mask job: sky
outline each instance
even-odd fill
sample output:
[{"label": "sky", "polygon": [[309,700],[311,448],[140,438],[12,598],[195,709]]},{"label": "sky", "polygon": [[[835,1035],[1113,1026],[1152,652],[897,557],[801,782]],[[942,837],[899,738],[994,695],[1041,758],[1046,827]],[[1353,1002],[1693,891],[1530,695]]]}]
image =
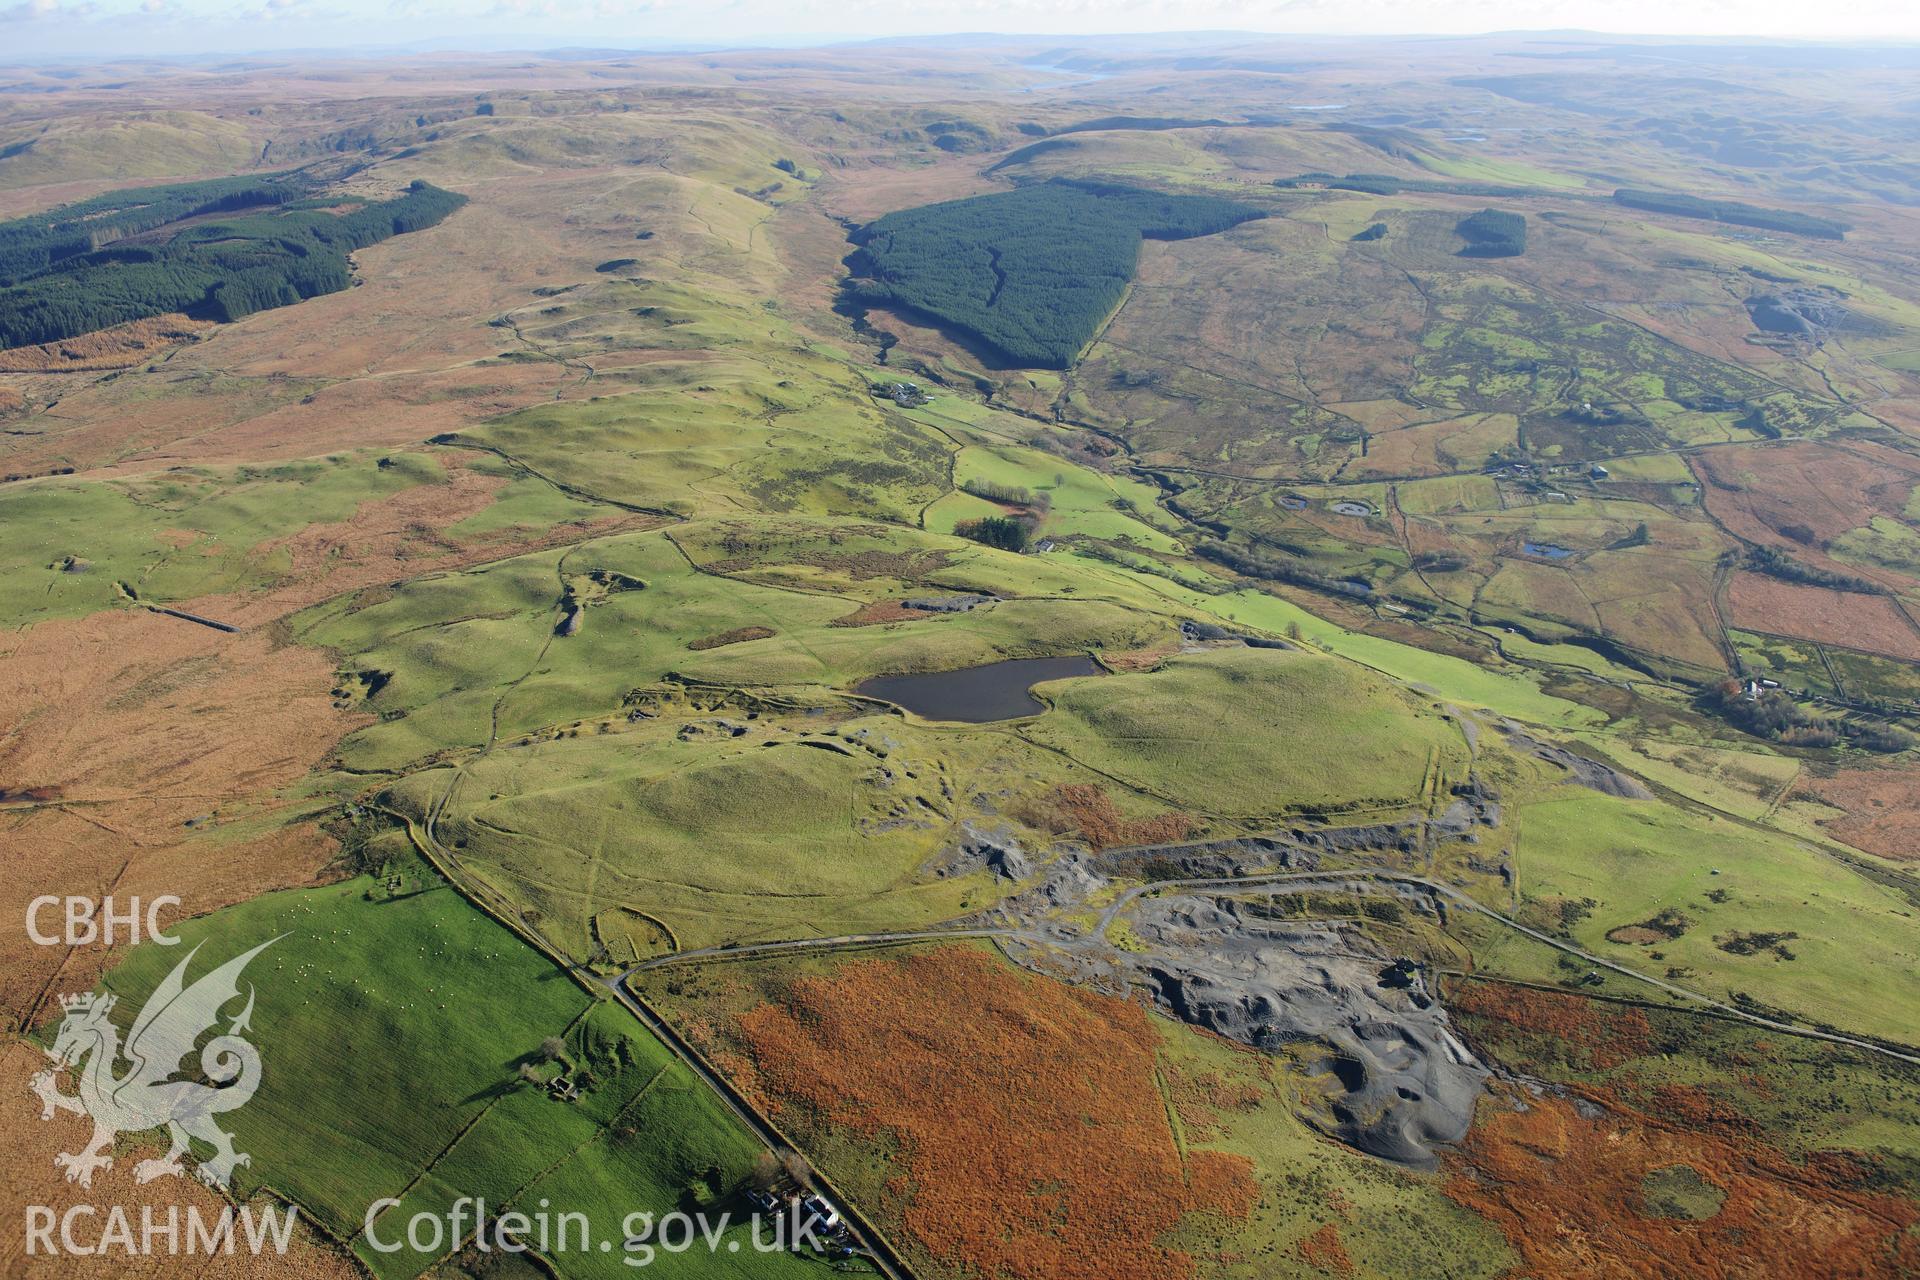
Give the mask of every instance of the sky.
[{"label": "sky", "polygon": [[1524,30],[1573,30],[1706,37],[1746,36],[1827,40],[1890,39],[1920,42],[1920,5],[1910,0],[1858,0],[1824,5],[1798,0],[1275,0],[0,0],[0,61],[424,46],[448,49],[642,48],[667,44],[718,46],[822,43],[866,37],[932,35],[959,31],[1073,35],[1207,30],[1302,34],[1456,34]]}]

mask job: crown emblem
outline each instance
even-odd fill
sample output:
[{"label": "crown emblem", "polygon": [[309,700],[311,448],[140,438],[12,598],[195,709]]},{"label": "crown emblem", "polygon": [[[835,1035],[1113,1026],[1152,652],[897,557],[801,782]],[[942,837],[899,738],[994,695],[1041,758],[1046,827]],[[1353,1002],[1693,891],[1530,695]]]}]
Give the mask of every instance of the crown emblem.
[{"label": "crown emblem", "polygon": [[[278,939],[269,939],[187,984],[186,974],[199,946],[178,962],[137,1011],[123,1046],[120,1028],[106,1016],[116,1007],[116,996],[101,991],[58,995],[64,1018],[44,1052],[53,1065],[31,1077],[31,1090],[40,1100],[43,1121],[64,1110],[92,1118],[92,1139],[79,1151],[54,1157],[69,1181],[90,1188],[94,1174],[113,1165],[112,1149],[119,1135],[166,1129],[172,1139],[164,1157],[142,1160],[133,1171],[137,1183],[184,1174],[183,1156],[193,1155],[196,1176],[210,1187],[229,1188],[236,1167],[251,1162],[216,1118],[247,1103],[261,1083],[259,1051],[242,1036],[254,1011],[254,991],[246,987],[247,1007],[232,1018],[221,1035],[222,1008],[242,995],[241,976],[248,962]],[[214,1033],[199,1050],[198,1080],[172,1078],[208,1032]],[[79,1089],[73,1096],[59,1092],[59,1077],[70,1071]]]}]

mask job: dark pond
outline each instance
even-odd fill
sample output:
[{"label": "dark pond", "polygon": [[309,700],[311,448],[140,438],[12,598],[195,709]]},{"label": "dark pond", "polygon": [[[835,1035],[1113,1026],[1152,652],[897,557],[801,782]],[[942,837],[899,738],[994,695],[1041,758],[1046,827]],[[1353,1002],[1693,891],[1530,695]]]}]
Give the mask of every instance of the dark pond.
[{"label": "dark pond", "polygon": [[1574,550],[1552,544],[1525,542],[1522,549],[1526,554],[1552,560],[1562,560],[1570,557],[1575,554]]},{"label": "dark pond", "polygon": [[858,693],[894,703],[927,719],[970,722],[987,722],[1035,714],[1045,706],[1028,691],[1034,684],[1050,680],[1101,674],[1104,670],[1091,657],[1083,656],[1008,660],[954,671],[874,677],[857,686]]}]

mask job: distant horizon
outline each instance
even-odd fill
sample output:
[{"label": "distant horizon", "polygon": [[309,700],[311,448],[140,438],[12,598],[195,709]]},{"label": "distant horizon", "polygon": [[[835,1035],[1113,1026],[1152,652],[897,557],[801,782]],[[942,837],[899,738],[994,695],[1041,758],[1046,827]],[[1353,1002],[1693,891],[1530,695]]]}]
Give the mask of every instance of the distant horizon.
[{"label": "distant horizon", "polygon": [[[1004,14],[1034,17],[1002,27],[934,27],[916,16],[955,13],[959,2],[892,10],[856,1],[835,7],[833,22],[845,23],[866,10],[895,23],[895,29],[791,29],[821,5],[742,0],[700,8],[667,0],[491,0],[470,15],[428,0],[78,0],[20,0],[0,7],[0,34],[11,47],[0,63],[174,61],[240,57],[376,57],[434,55],[529,55],[715,54],[893,44],[1017,41],[1102,42],[1155,39],[1188,42],[1542,39],[1726,45],[1754,44],[1841,48],[1889,44],[1920,47],[1920,10],[1875,0],[1846,11],[1844,29],[1828,16],[1817,31],[1789,28],[1806,20],[1807,10],[1768,0],[1730,5],[1631,3],[1584,15],[1588,22],[1515,25],[1501,17],[1565,18],[1589,8],[1582,3],[1516,5],[1497,0],[1443,7],[1424,0],[1382,0],[1337,8],[1326,0],[1281,0],[1264,6],[1215,0],[1210,9],[1170,9],[1183,23],[1153,26],[1154,0],[1114,0],[1084,6],[1074,15],[1089,24],[1103,7],[1112,11],[1116,30],[1076,30],[1066,19],[1048,27],[1041,19],[1060,16],[1063,0],[987,0]],[[1751,22],[1718,26],[1696,15],[1708,8]],[[1214,25],[1199,20],[1230,14],[1274,25]],[[1589,25],[1614,14],[1640,18],[1636,25]],[[757,31],[751,36],[713,34],[719,26]],[[977,17],[985,7],[976,3],[965,16]]]}]

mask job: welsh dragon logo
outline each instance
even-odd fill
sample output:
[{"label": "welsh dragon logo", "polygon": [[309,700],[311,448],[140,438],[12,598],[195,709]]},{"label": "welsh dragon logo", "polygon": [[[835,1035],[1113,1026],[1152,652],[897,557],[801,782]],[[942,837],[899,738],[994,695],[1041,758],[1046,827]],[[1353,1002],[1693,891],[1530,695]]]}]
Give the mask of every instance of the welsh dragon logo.
[{"label": "welsh dragon logo", "polygon": [[[239,978],[247,963],[277,939],[272,939],[231,960],[187,986],[184,973],[200,947],[196,946],[159,985],[135,1018],[124,1046],[110,1016],[117,998],[86,993],[60,998],[65,1015],[48,1054],[56,1065],[33,1076],[30,1088],[41,1099],[43,1121],[63,1110],[85,1115],[94,1121],[93,1135],[83,1151],[54,1157],[68,1180],[90,1188],[94,1173],[113,1165],[106,1151],[117,1135],[167,1128],[171,1144],[164,1158],[142,1160],[134,1170],[138,1183],[181,1174],[191,1138],[213,1148],[212,1158],[196,1161],[196,1175],[210,1186],[227,1187],[237,1166],[251,1163],[248,1155],[235,1151],[232,1136],[218,1126],[214,1117],[241,1107],[255,1094],[262,1074],[258,1050],[240,1035],[249,1029],[255,994],[249,985],[245,1007],[199,1050],[199,1079],[181,1079],[183,1063],[206,1031],[216,1029],[222,1007],[239,996]],[[61,1095],[55,1083],[60,1072],[79,1066],[77,1096]],[[122,1059],[129,1065],[123,1073],[114,1074]]]}]

